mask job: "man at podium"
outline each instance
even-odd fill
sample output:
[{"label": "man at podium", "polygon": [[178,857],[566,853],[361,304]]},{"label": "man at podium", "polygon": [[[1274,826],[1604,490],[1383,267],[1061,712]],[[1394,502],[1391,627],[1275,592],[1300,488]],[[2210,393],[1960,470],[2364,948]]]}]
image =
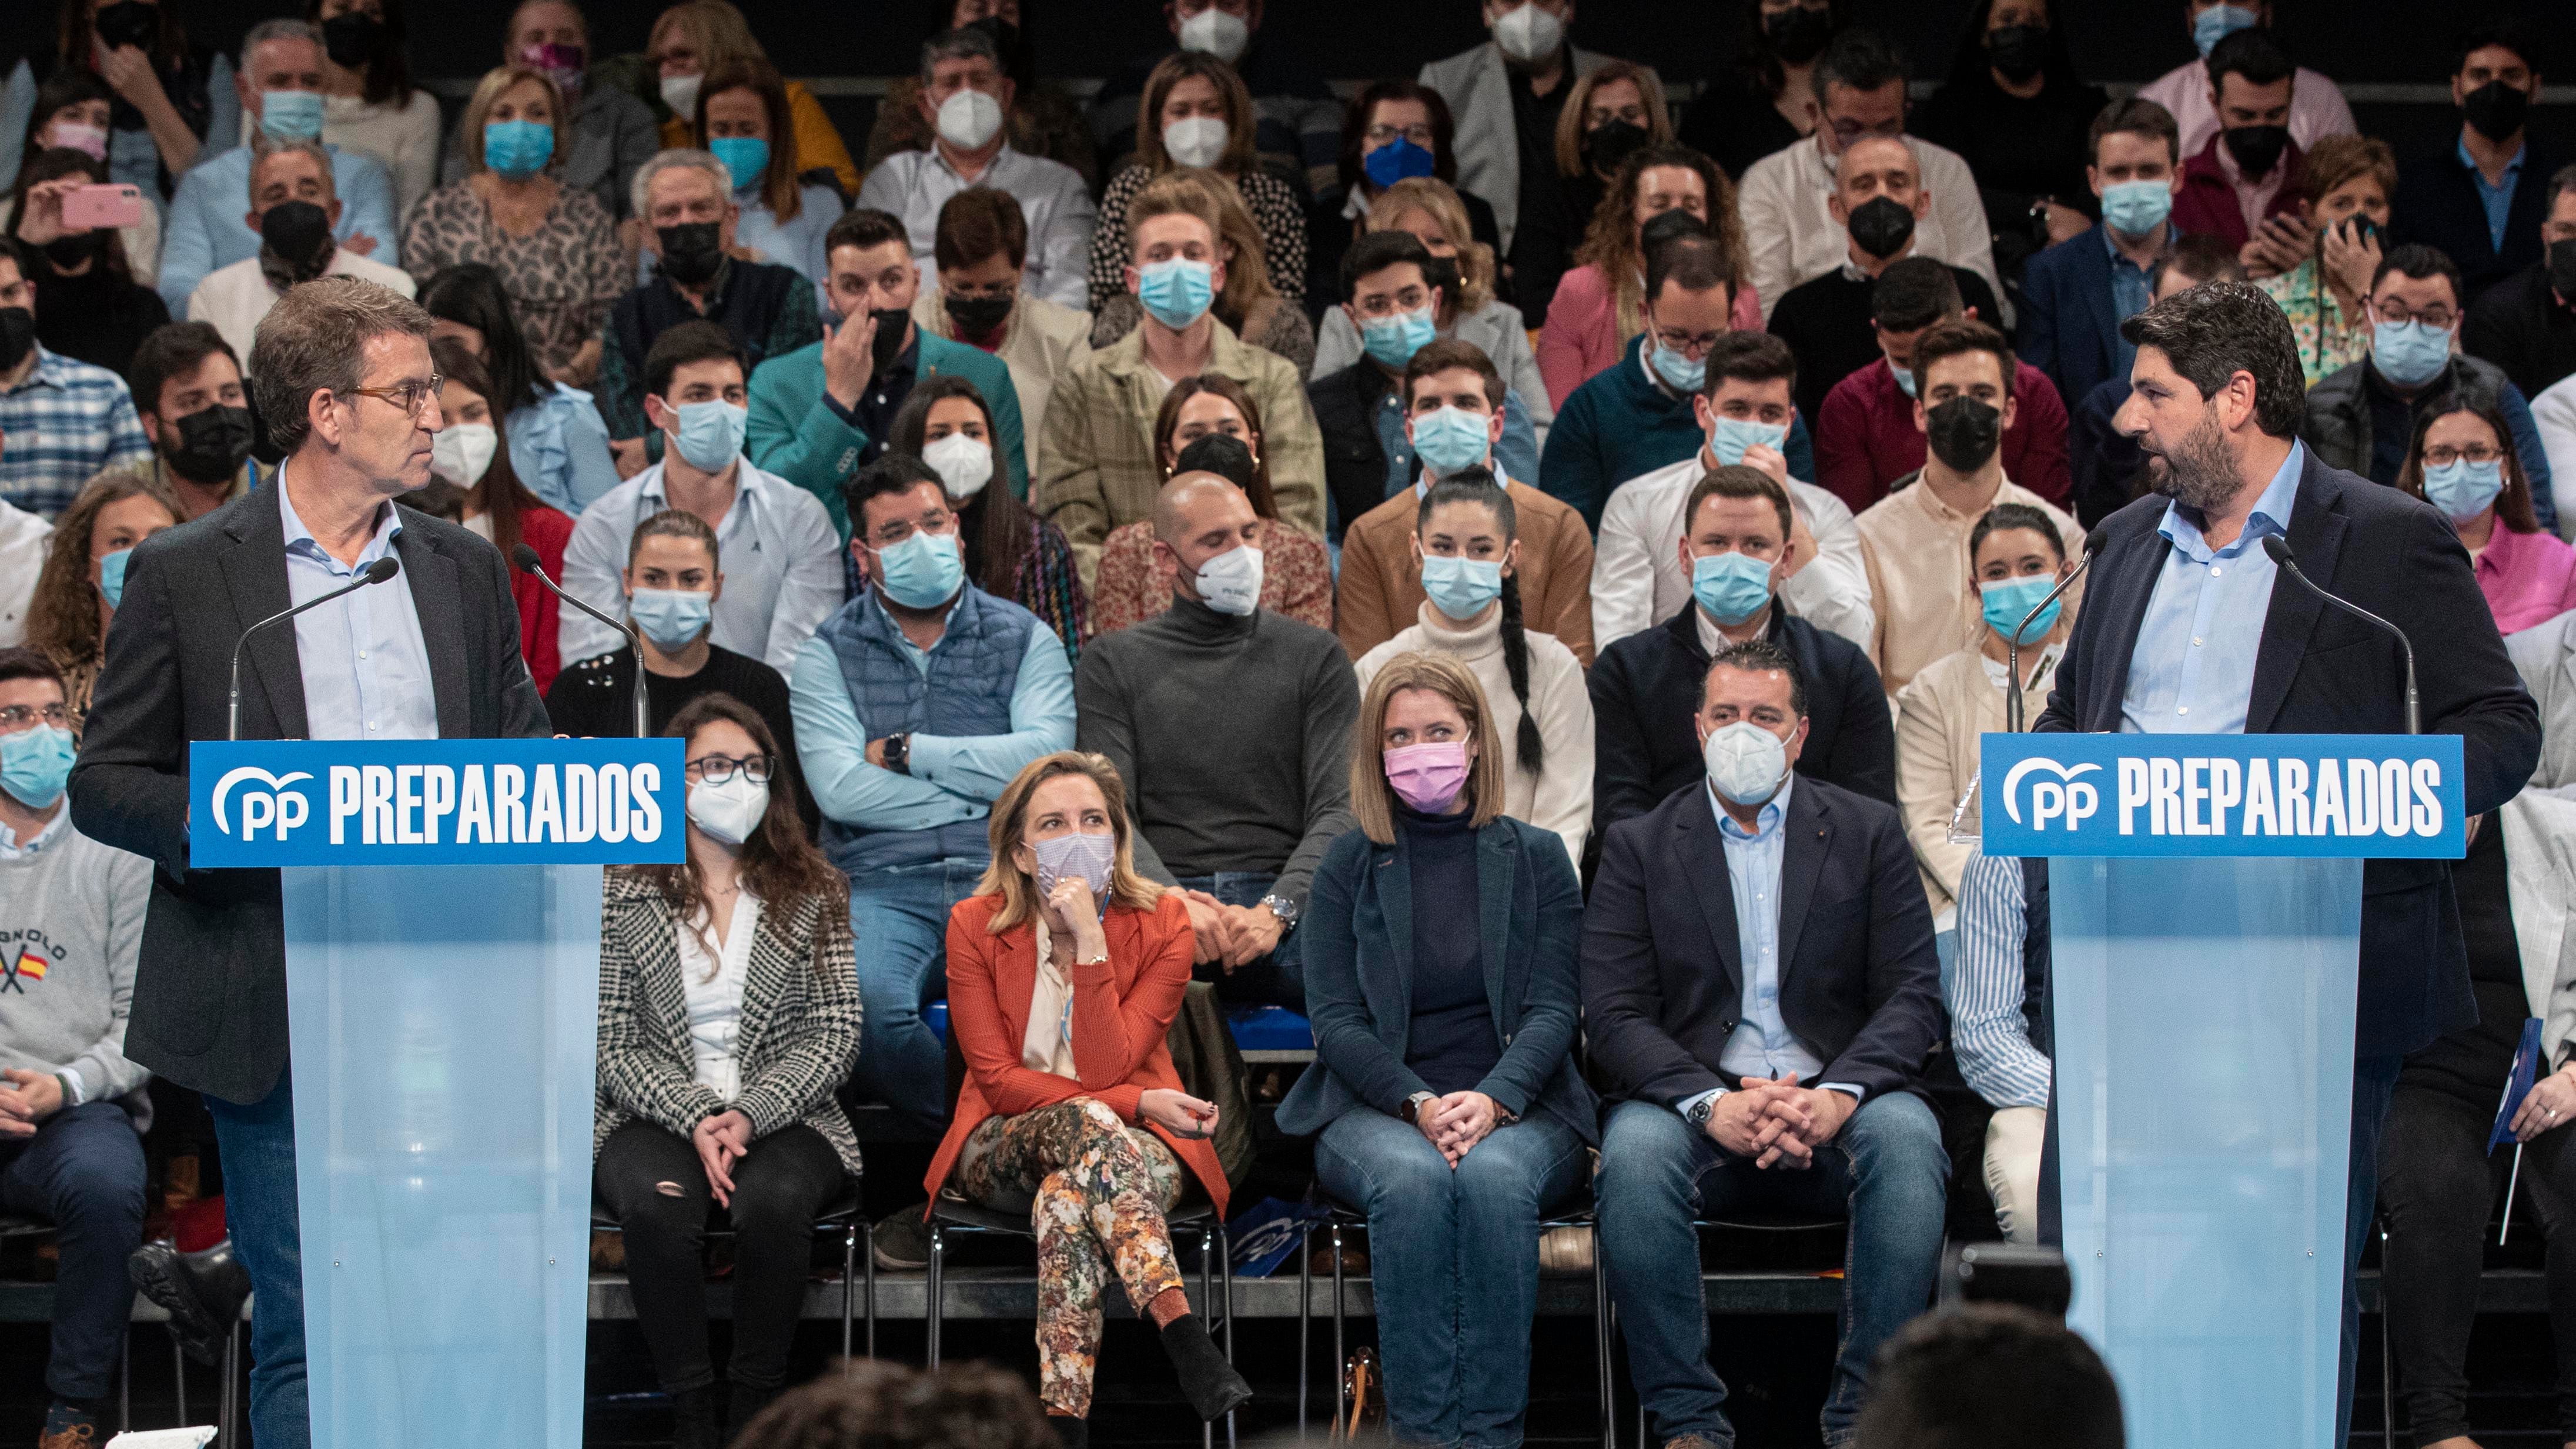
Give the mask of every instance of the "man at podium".
[{"label": "man at podium", "polygon": [[[206,1096],[223,1155],[228,1229],[255,1289],[251,1424],[261,1449],[303,1449],[309,1438],[283,916],[277,871],[188,869],[189,742],[226,739],[231,659],[242,643],[240,738],[382,740],[549,735],[547,717],[519,650],[519,625],[505,562],[487,541],[395,503],[429,481],[433,434],[443,426],[424,310],[384,288],[346,276],[292,288],[262,322],[249,363],[254,402],[286,459],[280,479],[134,550],[69,795],[81,832],[156,863],[126,1043],[129,1058]],[[371,567],[389,558],[399,569],[362,584]]]},{"label": "man at podium", "polygon": [[[2462,736],[2466,812],[2496,809],[2524,785],[2539,755],[2538,713],[2512,668],[2465,552],[2444,517],[2419,501],[2318,461],[2296,438],[2306,404],[2296,339],[2280,308],[2250,284],[2211,281],[2170,297],[2122,324],[2136,350],[2132,395],[2114,421],[2145,453],[2155,491],[2107,518],[2083,607],[2038,731],[2387,735],[2408,730],[2408,664],[2395,638],[2318,596],[2319,589],[2403,626],[2416,647],[2423,730]],[[2339,1415],[2348,1420],[2358,1321],[2350,1280],[2374,1211],[2380,1132],[2404,1055],[2477,1019],[2449,866],[2432,859],[2372,859],[2363,871]],[[2268,549],[2272,538],[2287,542],[2286,567]]]}]

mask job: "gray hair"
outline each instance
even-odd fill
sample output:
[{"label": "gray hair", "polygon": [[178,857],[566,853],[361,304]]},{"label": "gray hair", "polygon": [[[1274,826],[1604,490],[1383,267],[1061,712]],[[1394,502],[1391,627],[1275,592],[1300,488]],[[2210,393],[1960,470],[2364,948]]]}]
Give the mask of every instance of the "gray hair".
[{"label": "gray hair", "polygon": [[259,324],[248,362],[252,398],[275,446],[289,455],[301,448],[310,432],[309,403],[313,394],[324,390],[341,397],[362,385],[366,344],[378,337],[396,333],[428,340],[432,318],[418,304],[382,286],[352,276],[332,275],[288,289]]},{"label": "gray hair", "polygon": [[708,150],[689,148],[674,148],[656,152],[638,168],[631,185],[631,203],[634,214],[640,218],[648,218],[651,186],[655,178],[667,171],[679,168],[695,168],[714,177],[719,197],[729,199],[733,190],[730,169]]},{"label": "gray hair", "polygon": [[318,26],[300,19],[278,18],[264,21],[254,26],[244,35],[239,52],[239,64],[246,72],[251,57],[260,45],[277,40],[290,40],[310,43],[318,49],[326,49]]},{"label": "gray hair", "polygon": [[281,141],[256,131],[253,144],[253,156],[247,179],[250,206],[257,209],[260,171],[267,160],[284,155],[304,155],[315,162],[326,191],[336,200],[336,181],[331,154],[318,142],[313,140]]},{"label": "gray hair", "polygon": [[998,71],[1002,66],[998,50],[988,32],[974,26],[946,31],[925,42],[921,53],[920,80],[925,87],[931,83],[933,66],[940,61],[981,57],[992,62]]}]

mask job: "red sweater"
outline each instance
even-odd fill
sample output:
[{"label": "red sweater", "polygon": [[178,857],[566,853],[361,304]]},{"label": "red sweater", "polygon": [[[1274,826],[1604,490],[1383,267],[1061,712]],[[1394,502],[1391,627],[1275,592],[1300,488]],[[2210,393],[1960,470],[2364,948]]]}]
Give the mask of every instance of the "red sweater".
[{"label": "red sweater", "polygon": [[[2170,220],[2173,235],[2207,235],[2219,238],[2231,249],[2241,249],[2251,238],[2236,189],[2218,155],[2225,141],[2223,133],[2213,137],[2199,154],[2185,161],[2182,188],[2176,195]],[[2295,142],[2290,142],[2275,166],[2281,181],[2264,207],[2264,218],[2297,212],[2299,200],[2295,183],[2301,169],[2303,152]]]},{"label": "red sweater", "polygon": [[[559,602],[537,579],[513,567],[511,580],[514,599],[520,618],[523,656],[541,696],[549,688],[562,663],[559,654]],[[550,507],[523,508],[520,517],[521,539],[532,547],[549,574],[561,579],[564,553],[574,527],[573,519]]]},{"label": "red sweater", "polygon": [[[1913,399],[1905,395],[1884,360],[1869,364],[1841,380],[1828,393],[1814,431],[1819,484],[1839,497],[1857,514],[1886,496],[1893,481],[1924,466],[1928,451],[1925,435],[1914,426]],[[2067,446],[2069,418],[2061,397],[2045,373],[2027,363],[2017,362],[2014,383],[2016,413],[2000,444],[2004,470],[2010,481],[2064,507],[2071,491]]]}]

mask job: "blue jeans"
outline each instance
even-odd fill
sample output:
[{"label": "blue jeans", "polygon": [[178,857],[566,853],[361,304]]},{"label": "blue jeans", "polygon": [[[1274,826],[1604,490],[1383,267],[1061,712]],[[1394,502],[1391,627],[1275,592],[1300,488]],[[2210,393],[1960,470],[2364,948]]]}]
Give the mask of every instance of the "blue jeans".
[{"label": "blue jeans", "polygon": [[873,870],[851,879],[850,902],[857,982],[863,1005],[861,1047],[851,1078],[862,1100],[884,1102],[919,1133],[936,1138],[946,1120],[944,1045],[922,1017],[922,1006],[946,996],[945,937],[952,908],[972,895],[988,863],[981,857]]},{"label": "blue jeans", "polygon": [[1420,1131],[1373,1109],[1361,1106],[1344,1114],[1321,1133],[1315,1151],[1317,1177],[1336,1199],[1366,1212],[1391,1428],[1399,1444],[1509,1449],[1522,1443],[1539,1272],[1536,1220],[1579,1189],[1589,1164],[1584,1145],[1564,1124],[1540,1114],[1498,1129],[1470,1150],[1454,1171]]},{"label": "blue jeans", "polygon": [[260,1102],[241,1106],[210,1095],[204,1099],[216,1129],[223,1172],[227,1228],[235,1251],[247,1270],[254,1290],[250,1398],[252,1436],[259,1449],[307,1449],[310,1443],[294,1117],[291,1074],[283,1071],[274,1089]]},{"label": "blue jeans", "polygon": [[1750,1160],[1733,1157],[1669,1108],[1641,1101],[1622,1102],[1608,1114],[1596,1184],[1601,1249],[1612,1295],[1626,1325],[1631,1376],[1655,1423],[1654,1444],[1694,1433],[1725,1449],[1735,1440],[1722,1408],[1725,1386],[1708,1361],[1709,1331],[1692,1219],[1783,1210],[1848,1218],[1849,1229],[1833,1386],[1821,1416],[1825,1444],[1838,1446],[1851,1440],[1873,1359],[1884,1341],[1930,1305],[1939,1270],[1950,1163],[1934,1113],[1920,1097],[1893,1091],[1864,1101],[1807,1170],[1755,1168]]},{"label": "blue jeans", "polygon": [[[1305,1008],[1298,940],[1294,929],[1286,932],[1270,954],[1227,973],[1220,964],[1212,963],[1195,968],[1196,978],[1215,983],[1220,1000],[1229,1005],[1240,1003],[1280,1006],[1302,1013]],[[1212,875],[1175,877],[1182,888],[1205,891],[1227,905],[1247,908],[1258,905],[1271,891],[1277,879],[1276,873],[1246,872],[1220,872]]]},{"label": "blue jeans", "polygon": [[123,1353],[134,1290],[126,1269],[127,1256],[140,1244],[145,1209],[146,1163],[133,1119],[118,1102],[98,1100],[56,1112],[27,1139],[0,1139],[0,1205],[54,1223],[59,1254],[47,1386],[57,1398],[76,1401],[102,1400],[112,1391],[116,1367]]},{"label": "blue jeans", "polygon": [[2352,1098],[2345,1255],[2345,1276],[2342,1302],[2339,1391],[2336,1445],[2349,1443],[2359,1343],[2359,1310],[2355,1284],[2359,1265],[2375,1216],[2380,1174],[2378,1149],[2404,1059],[2400,1054],[2356,1057]]}]

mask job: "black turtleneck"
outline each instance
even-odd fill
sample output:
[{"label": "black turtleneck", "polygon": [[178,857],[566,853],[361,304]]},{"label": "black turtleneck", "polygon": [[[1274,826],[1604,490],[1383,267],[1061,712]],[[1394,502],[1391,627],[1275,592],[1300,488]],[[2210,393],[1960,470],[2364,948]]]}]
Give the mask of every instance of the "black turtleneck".
[{"label": "black turtleneck", "polygon": [[1432,1091],[1443,1095],[1476,1087],[1498,1064],[1501,1049],[1485,986],[1480,935],[1477,836],[1468,813],[1433,816],[1397,803],[1397,825],[1409,860],[1412,968],[1406,1062]]}]

